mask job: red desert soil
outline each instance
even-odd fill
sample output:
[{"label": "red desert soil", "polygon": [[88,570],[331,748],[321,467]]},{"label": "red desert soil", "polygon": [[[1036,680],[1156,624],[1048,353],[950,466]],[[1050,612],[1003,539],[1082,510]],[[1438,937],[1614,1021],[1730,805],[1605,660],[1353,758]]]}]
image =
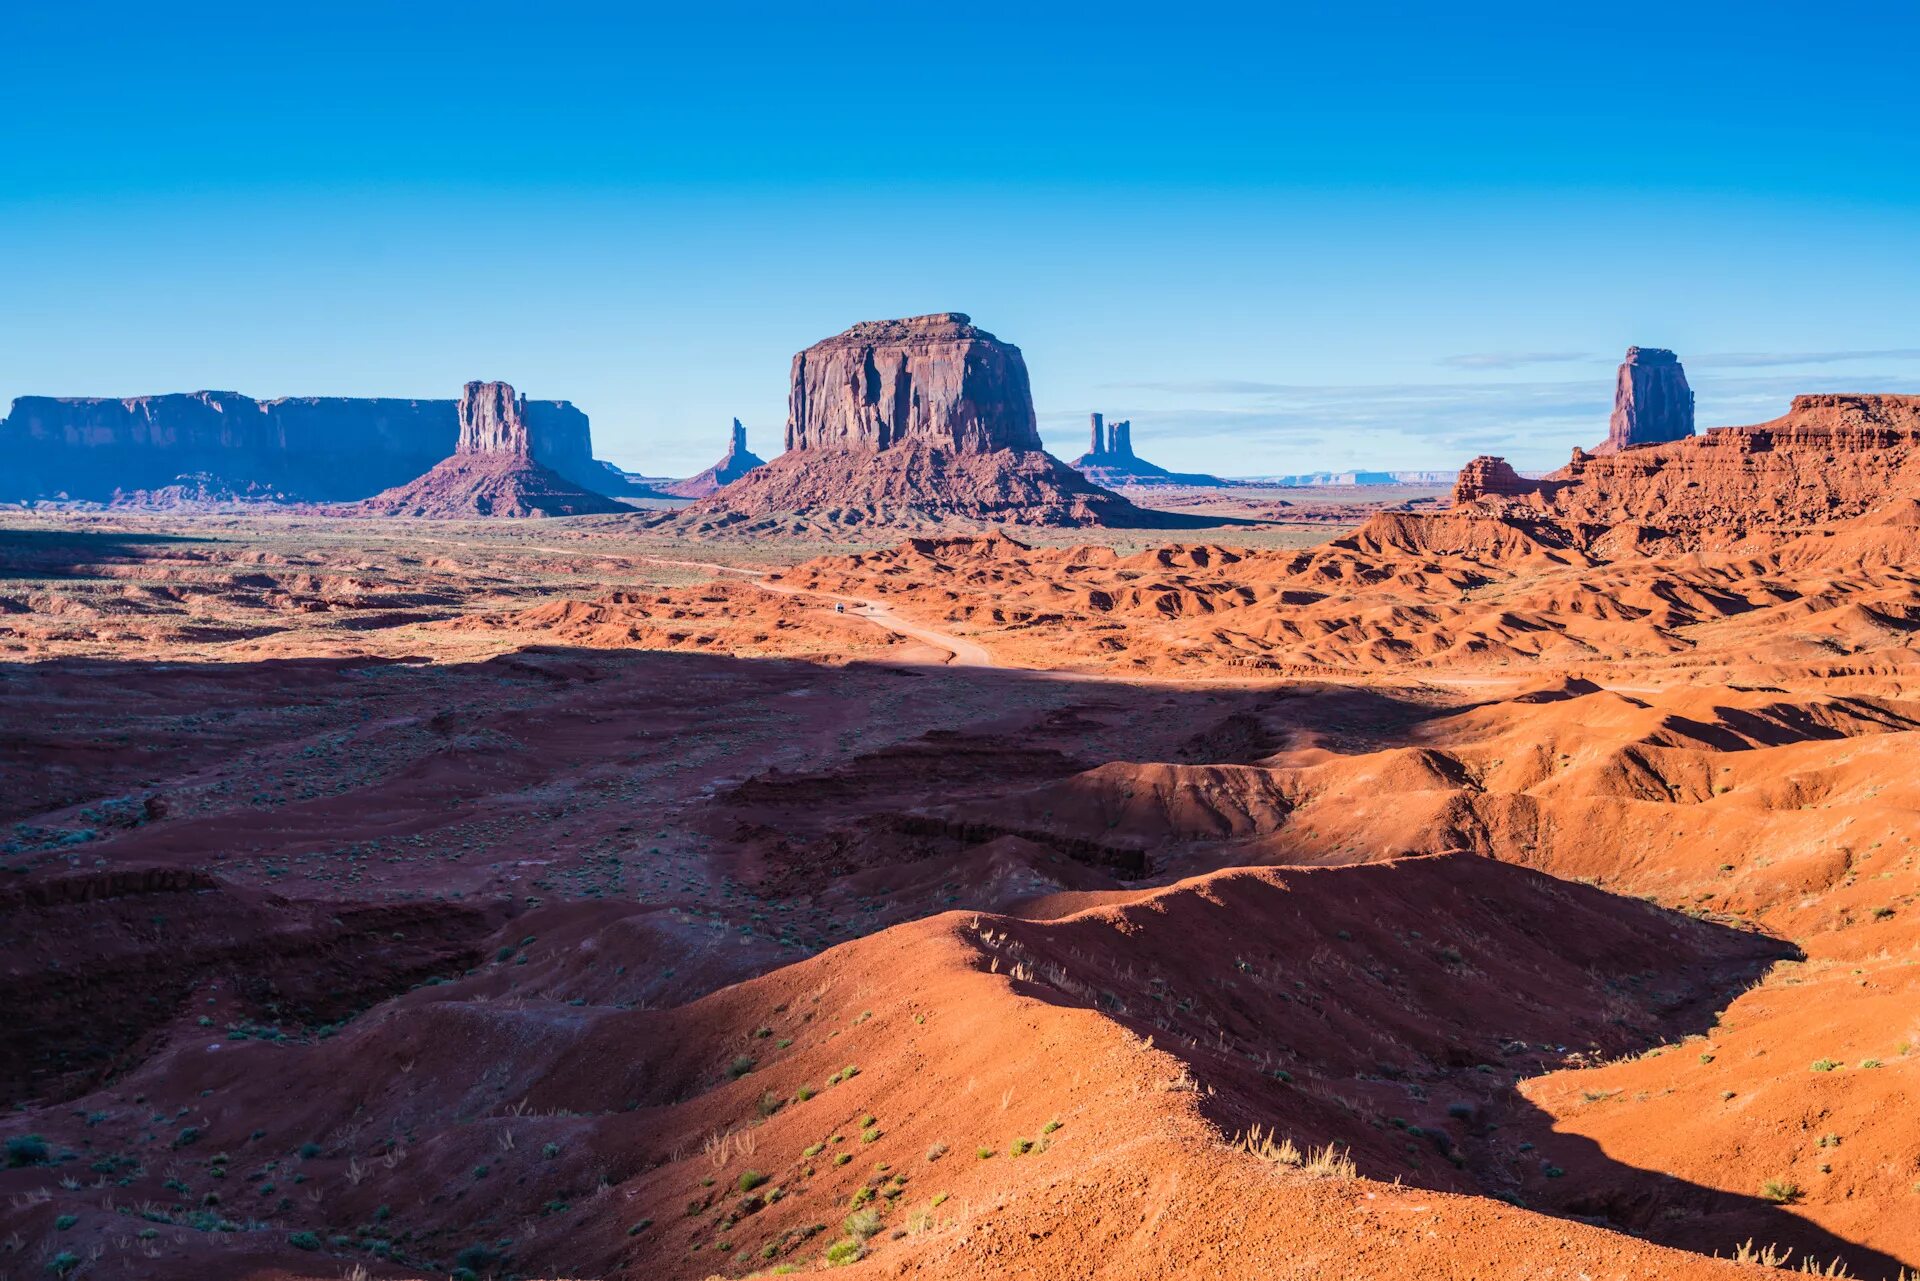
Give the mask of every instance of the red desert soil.
[{"label": "red desert soil", "polygon": [[1889,1279],[1920,1262],[1920,871],[1915,868],[1914,501],[1708,549],[1666,553],[1493,513],[1385,514],[1314,549],[1031,547],[1004,537],[932,538],[831,556],[679,542],[594,520],[501,526],[252,519],[13,517],[0,533],[0,927],[9,1023],[0,1273],[36,1276],[66,1251],[83,1277],[723,1276],[843,1265],[859,1275],[1631,1278],[1766,1275],[1759,1257]]}]

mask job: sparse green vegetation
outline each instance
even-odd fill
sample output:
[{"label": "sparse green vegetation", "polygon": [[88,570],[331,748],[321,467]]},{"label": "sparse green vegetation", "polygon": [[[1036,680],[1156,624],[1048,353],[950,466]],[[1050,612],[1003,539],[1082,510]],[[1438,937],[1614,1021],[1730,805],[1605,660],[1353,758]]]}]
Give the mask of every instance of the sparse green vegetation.
[{"label": "sparse green vegetation", "polygon": [[38,1133],[8,1138],[4,1143],[8,1167],[19,1167],[46,1164],[51,1160],[50,1151],[44,1139]]}]

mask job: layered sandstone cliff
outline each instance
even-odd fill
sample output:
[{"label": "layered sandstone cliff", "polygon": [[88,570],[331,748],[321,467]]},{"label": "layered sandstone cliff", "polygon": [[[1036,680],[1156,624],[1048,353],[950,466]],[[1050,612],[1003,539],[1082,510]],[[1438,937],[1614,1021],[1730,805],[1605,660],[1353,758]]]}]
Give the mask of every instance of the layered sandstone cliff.
[{"label": "layered sandstone cliff", "polygon": [[1679,359],[1670,349],[1630,347],[1617,373],[1614,408],[1610,417],[1608,438],[1593,451],[1603,455],[1649,444],[1667,443],[1693,436],[1695,401]]},{"label": "layered sandstone cliff", "polygon": [[780,528],[919,527],[951,519],[977,523],[1060,525],[1149,525],[1165,520],[1094,484],[1041,449],[1026,364],[1018,348],[973,325],[963,313],[941,313],[897,320],[860,323],[797,354],[792,363],[786,453],[703,500],[677,518],[690,532],[764,532]]},{"label": "layered sandstone cliff", "polygon": [[1796,396],[1787,414],[1761,424],[1711,429],[1699,436],[1603,454],[1576,450],[1569,465],[1535,482],[1519,478],[1500,458],[1476,458],[1462,473],[1456,489],[1456,513],[1553,526],[1572,546],[1687,549],[1725,547],[1757,533],[1802,531],[1861,516],[1901,496],[1920,494],[1920,395],[1824,394]]},{"label": "layered sandstone cliff", "polygon": [[[227,390],[120,398],[18,397],[0,427],[0,499],[66,498],[102,502],[139,491],[167,492],[191,477],[200,485],[238,494],[266,493],[291,500],[330,501],[362,497],[408,480],[457,450],[461,433],[460,401],[305,396],[262,401]],[[588,418],[568,401],[521,401],[532,457],[577,483],[592,487],[603,468],[593,460]]]}]

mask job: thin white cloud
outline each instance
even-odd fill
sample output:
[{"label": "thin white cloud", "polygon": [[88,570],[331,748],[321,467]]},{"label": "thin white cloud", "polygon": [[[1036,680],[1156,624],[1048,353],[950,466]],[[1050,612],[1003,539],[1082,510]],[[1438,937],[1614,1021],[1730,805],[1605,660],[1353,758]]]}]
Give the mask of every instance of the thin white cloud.
[{"label": "thin white cloud", "polygon": [[1684,362],[1698,367],[1755,368],[1844,363],[1867,360],[1905,360],[1920,359],[1920,348],[1852,350],[1816,352],[1750,352],[1710,353]]},{"label": "thin white cloud", "polygon": [[1485,352],[1460,354],[1444,357],[1438,363],[1444,366],[1473,370],[1507,370],[1536,365],[1579,361],[1597,358],[1585,352],[1536,352],[1516,353]]}]

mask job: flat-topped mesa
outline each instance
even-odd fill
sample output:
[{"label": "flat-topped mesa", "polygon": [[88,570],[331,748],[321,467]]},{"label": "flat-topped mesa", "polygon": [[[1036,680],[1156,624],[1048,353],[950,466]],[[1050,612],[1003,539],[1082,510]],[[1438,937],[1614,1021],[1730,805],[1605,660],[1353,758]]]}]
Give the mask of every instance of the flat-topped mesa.
[{"label": "flat-topped mesa", "polygon": [[938,313],[896,320],[862,322],[797,354],[793,360],[786,442],[787,450],[879,452],[907,442],[969,453],[1041,449],[1027,369],[1019,349],[974,326],[964,313]]},{"label": "flat-topped mesa", "polygon": [[1694,397],[1678,357],[1669,349],[1630,347],[1617,373],[1615,402],[1610,419],[1608,438],[1593,452],[1603,454],[1643,445],[1665,443],[1694,436]]},{"label": "flat-topped mesa", "polygon": [[[293,397],[262,401],[227,390],[123,398],[20,397],[0,424],[0,500],[42,497],[111,502],[118,495],[167,489],[183,476],[238,493],[270,492],[288,500],[349,501],[404,482],[469,444],[468,399]],[[588,487],[605,483],[605,469],[593,460],[588,417],[569,402],[517,399],[504,384],[473,384],[501,387],[519,425],[508,431],[503,403],[489,428],[473,422],[473,443],[491,449],[515,434],[525,437],[535,460]]]}]

